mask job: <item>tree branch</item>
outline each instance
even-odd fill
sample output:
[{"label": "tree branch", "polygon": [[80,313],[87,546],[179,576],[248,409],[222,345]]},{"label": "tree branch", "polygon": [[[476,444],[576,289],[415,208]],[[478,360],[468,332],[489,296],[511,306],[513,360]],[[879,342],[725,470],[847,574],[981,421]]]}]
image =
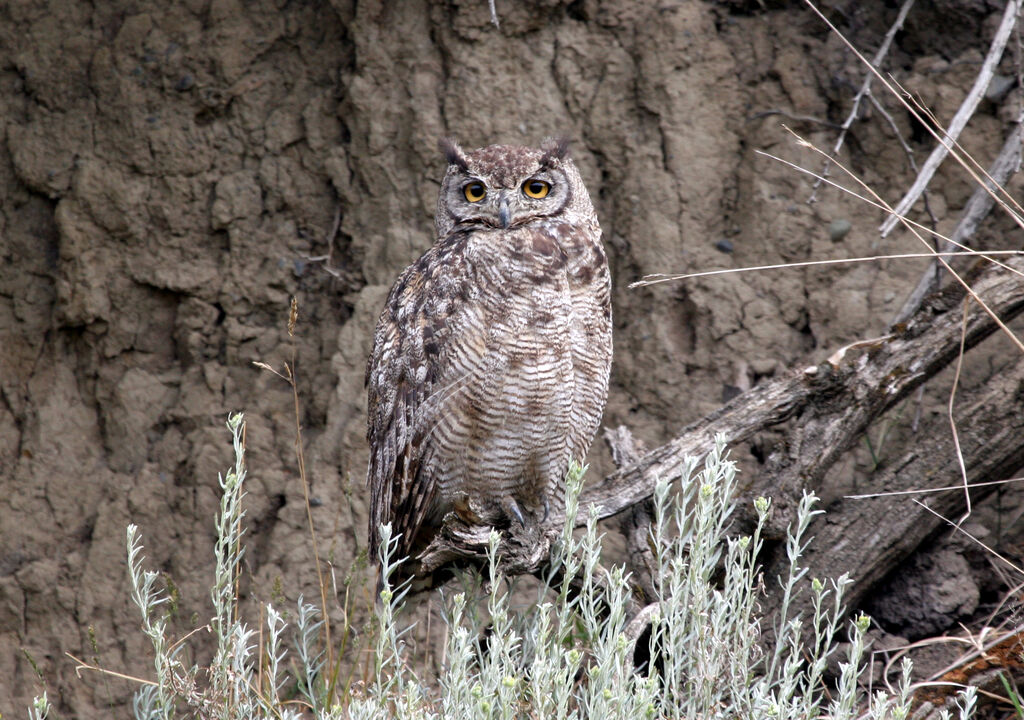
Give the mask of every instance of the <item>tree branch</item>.
[{"label": "tree branch", "polygon": [[[891,493],[931,487],[959,487],[941,493],[913,495],[888,495],[867,499],[840,499],[826,510],[825,521],[813,525],[814,539],[800,561],[810,577],[833,577],[845,572],[854,580],[845,593],[847,607],[854,609],[873,585],[884,577],[945,524],[940,517],[959,519],[966,507],[959,465],[952,459],[947,416],[943,414],[926,423],[914,448],[873,475],[868,486],[857,489],[865,493]],[[957,423],[967,473],[972,482],[1007,479],[1024,464],[1024,413],[1020,404],[1024,384],[1024,357],[1015,365],[986,384],[962,394]],[[765,576],[774,577],[784,570],[788,562],[781,550],[765,563]],[[998,489],[996,485],[971,488],[971,497],[974,504]],[[809,598],[796,599],[794,611],[810,611]],[[778,598],[769,593],[764,603],[766,612],[776,608]],[[931,511],[915,501],[926,502]]]},{"label": "tree branch", "polygon": [[[716,434],[724,434],[729,445],[743,442],[759,432],[800,416],[748,492],[773,495],[777,502],[771,530],[780,535],[791,518],[792,502],[804,487],[817,488],[824,475],[872,422],[915,388],[945,367],[958,354],[965,292],[959,284],[929,298],[908,322],[894,325],[889,336],[844,347],[826,361],[753,388],[710,415],[684,428],[678,437],[644,455],[640,460],[601,480],[585,486],[580,501],[581,523],[590,504],[597,506],[600,517],[609,517],[652,495],[656,478],[679,475],[685,456],[701,457],[711,450]],[[1024,277],[996,266],[984,264],[975,266],[974,278],[968,278],[974,289],[1004,322],[1024,311]],[[990,316],[976,310],[968,316],[965,345],[969,349],[993,333],[997,326]],[[1019,271],[1024,270],[1024,259],[1015,258],[1006,264]]]},{"label": "tree branch", "polygon": [[[950,238],[942,243],[939,253],[955,252],[963,247],[973,235],[977,227],[995,205],[994,185],[1005,186],[1010,176],[1017,171],[1021,156],[1021,129],[1020,122],[1024,121],[1024,117],[1020,117],[1017,124],[1014,124],[998,156],[988,170],[988,176],[992,181],[986,180],[986,187],[979,187],[975,189],[964,208],[959,221]],[[941,265],[937,260],[933,260],[913,291],[908,296],[893,322],[902,322],[908,319],[917,309],[924,297],[938,287]]]},{"label": "tree branch", "polygon": [[1020,0],[1011,0],[1006,6],[1002,20],[973,86],[950,123],[948,130],[942,132],[940,141],[924,164],[915,182],[896,206],[893,212],[881,225],[880,232],[883,239],[893,230],[899,221],[899,217],[907,213],[927,187],[933,175],[947,155],[974,112],[987,90],[1020,11]]}]

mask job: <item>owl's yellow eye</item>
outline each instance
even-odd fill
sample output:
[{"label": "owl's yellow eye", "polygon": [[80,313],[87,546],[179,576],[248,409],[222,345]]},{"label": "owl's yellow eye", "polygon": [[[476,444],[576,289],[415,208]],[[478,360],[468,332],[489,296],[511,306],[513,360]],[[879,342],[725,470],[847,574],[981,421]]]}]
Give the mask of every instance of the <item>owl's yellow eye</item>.
[{"label": "owl's yellow eye", "polygon": [[481,201],[486,196],[486,189],[482,182],[472,182],[463,187],[464,195],[469,202],[474,203]]},{"label": "owl's yellow eye", "polygon": [[536,199],[544,198],[550,192],[550,184],[544,181],[537,179],[530,179],[525,182],[522,187],[523,191],[528,197]]}]

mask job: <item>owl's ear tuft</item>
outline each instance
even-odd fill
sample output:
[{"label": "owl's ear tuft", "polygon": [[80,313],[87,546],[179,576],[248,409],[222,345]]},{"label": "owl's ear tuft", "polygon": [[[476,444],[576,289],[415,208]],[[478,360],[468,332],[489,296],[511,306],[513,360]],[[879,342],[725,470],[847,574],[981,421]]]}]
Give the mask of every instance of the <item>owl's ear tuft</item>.
[{"label": "owl's ear tuft", "polygon": [[545,139],[541,144],[541,148],[543,152],[540,163],[542,167],[566,158],[569,154],[570,138],[566,136],[559,136]]},{"label": "owl's ear tuft", "polygon": [[465,172],[469,171],[468,162],[464,152],[453,137],[444,137],[439,140],[438,145],[450,165],[455,165]]}]

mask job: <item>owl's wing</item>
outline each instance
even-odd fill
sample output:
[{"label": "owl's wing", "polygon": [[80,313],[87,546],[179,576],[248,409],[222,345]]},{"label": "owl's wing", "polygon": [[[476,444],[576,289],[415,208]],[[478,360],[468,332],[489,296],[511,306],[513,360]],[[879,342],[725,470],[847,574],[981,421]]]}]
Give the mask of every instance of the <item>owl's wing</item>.
[{"label": "owl's wing", "polygon": [[488,331],[474,303],[466,265],[458,260],[457,238],[448,238],[454,242],[434,247],[402,274],[391,291],[377,325],[373,350],[367,366],[369,463],[367,480],[371,496],[369,537],[371,554],[376,559],[380,541],[379,526],[390,521],[393,536],[401,532],[397,557],[408,554],[437,496],[437,482],[429,471],[430,447],[427,441],[439,422],[460,411],[457,399],[464,388],[488,371]]}]

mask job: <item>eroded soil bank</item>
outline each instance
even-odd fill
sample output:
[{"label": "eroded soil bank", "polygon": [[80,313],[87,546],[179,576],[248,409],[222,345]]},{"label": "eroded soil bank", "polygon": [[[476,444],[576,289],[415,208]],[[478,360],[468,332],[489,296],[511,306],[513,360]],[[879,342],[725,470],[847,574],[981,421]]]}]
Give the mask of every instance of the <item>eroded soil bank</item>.
[{"label": "eroded soil bank", "polygon": [[[365,542],[363,370],[375,316],[396,273],[429,245],[442,162],[436,138],[451,133],[469,147],[501,141],[528,143],[566,132],[601,217],[615,281],[615,366],[605,425],[625,424],[652,446],[760,379],[816,362],[843,344],[882,333],[923,271],[924,261],[893,261],[711,277],[636,291],[625,286],[643,275],[921,250],[900,232],[881,242],[878,210],[825,187],[810,205],[811,180],[757,152],[766,151],[818,171],[822,160],[796,146],[783,123],[823,149],[832,147],[865,71],[801,2],[498,1],[501,26],[495,29],[483,0],[294,3],[277,0],[201,0],[70,3],[15,0],[0,7],[0,703],[1,711],[16,717],[40,687],[26,652],[38,667],[62,718],[127,714],[132,684],[91,675],[76,678],[66,652],[128,674],[149,674],[149,654],[128,599],[123,538],[129,521],[140,525],[148,562],[174,588],[178,626],[207,617],[218,472],[229,466],[228,411],[247,411],[250,476],[244,594],[250,611],[260,602],[318,596],[294,448],[295,419],[289,385],[252,364],[295,362],[315,524],[341,593],[333,611],[340,622],[346,577]],[[945,123],[952,117],[977,73],[1002,7],[986,0],[921,0],[914,8],[883,64]],[[911,589],[885,588],[872,607],[895,633],[937,632],[982,613],[1004,586],[981,556],[961,545],[915,559]],[[892,202],[914,178],[900,139],[923,161],[932,140],[878,89],[847,136],[841,159]],[[915,415],[941,413],[951,385],[947,377],[873,433],[873,450],[857,451],[830,480],[825,500],[847,491],[912,442]],[[1020,102],[1010,56],[1000,65],[1001,90],[982,103],[961,142],[984,166],[999,151]],[[891,4],[830,1],[821,7],[870,56],[897,15]],[[940,230],[950,230],[972,187],[948,162],[933,184],[928,203]],[[1004,495],[999,510],[979,509],[975,529],[1012,554],[1017,501]],[[1013,358],[1008,344],[992,341],[969,355],[962,383],[983,383]],[[996,216],[975,236],[978,247],[1020,247],[1020,231]],[[752,474],[774,441],[768,434],[733,453]],[[369,596],[365,570],[355,568],[350,592],[358,626]],[[290,296],[298,298],[301,318],[293,341],[285,330]],[[592,473],[611,469],[606,450],[595,447]],[[905,591],[921,617],[886,599]]]}]

